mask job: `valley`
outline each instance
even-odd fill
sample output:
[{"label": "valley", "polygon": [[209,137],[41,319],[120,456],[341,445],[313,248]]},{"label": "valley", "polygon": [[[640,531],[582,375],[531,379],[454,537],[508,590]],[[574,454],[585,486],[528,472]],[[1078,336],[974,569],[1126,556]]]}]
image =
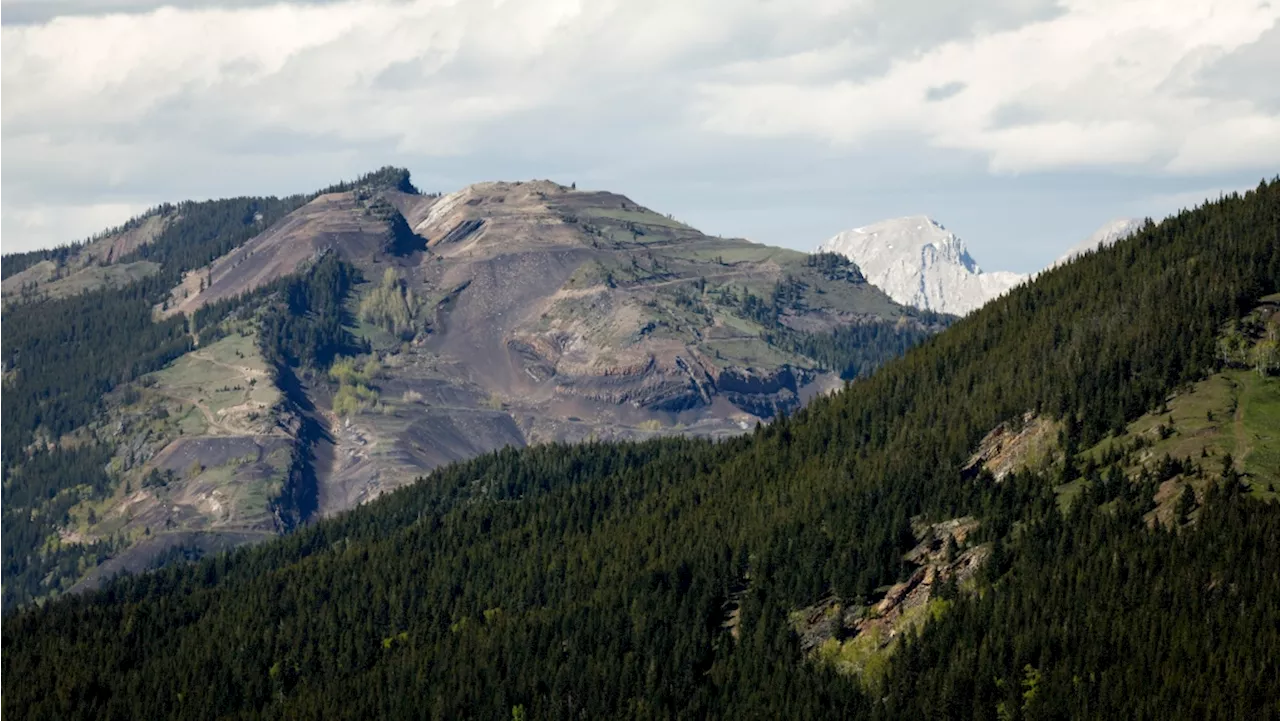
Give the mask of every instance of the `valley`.
[{"label": "valley", "polygon": [[0,721],[1280,721],[1280,84],[1280,1],[1160,2],[456,2],[452,0],[0,0],[5,143],[0,272]]}]

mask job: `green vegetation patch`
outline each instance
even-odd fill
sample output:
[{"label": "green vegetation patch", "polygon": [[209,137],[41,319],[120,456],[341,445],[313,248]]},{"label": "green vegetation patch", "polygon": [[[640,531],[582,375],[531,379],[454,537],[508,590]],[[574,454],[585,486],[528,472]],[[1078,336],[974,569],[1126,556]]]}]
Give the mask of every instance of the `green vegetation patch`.
[{"label": "green vegetation patch", "polygon": [[360,363],[356,358],[342,358],[333,363],[329,371],[329,377],[339,385],[333,399],[333,411],[340,416],[348,416],[372,409],[378,405],[379,395],[375,385],[375,379],[382,373],[382,366],[376,357],[370,356]]},{"label": "green vegetation patch", "polygon": [[806,255],[798,251],[750,243],[717,240],[714,244],[692,244],[688,247],[672,250],[674,255],[712,264],[712,273],[716,266],[729,266],[741,262],[756,263],[775,261],[781,264],[801,264]]},{"label": "green vegetation patch", "polygon": [[612,271],[600,261],[590,260],[582,264],[576,268],[564,285],[564,289],[577,290],[591,288],[596,286],[613,284],[614,280]]},{"label": "green vegetation patch", "polygon": [[686,230],[691,230],[690,227],[672,218],[648,210],[626,210],[610,208],[582,207],[574,211],[586,217],[603,218],[671,229]]},{"label": "green vegetation patch", "polygon": [[873,625],[866,631],[844,641],[833,638],[828,639],[814,649],[813,658],[820,664],[828,665],[840,673],[857,677],[862,687],[870,694],[882,693],[884,683],[890,668],[890,659],[908,633],[918,633],[927,623],[939,620],[954,603],[940,598],[935,598],[906,610],[891,624],[891,632],[879,625]]},{"label": "green vegetation patch", "polygon": [[[229,430],[242,427],[243,423],[226,418],[222,412],[244,406],[246,413],[267,413],[279,400],[279,393],[272,383],[266,366],[252,336],[232,333],[215,342],[184,355],[167,367],[147,377],[151,392],[170,398],[192,407],[206,425],[221,426],[225,421],[236,424]],[[184,434],[195,430],[184,425]]]},{"label": "green vegetation patch", "polygon": [[1067,511],[1088,485],[1084,478],[1079,478],[1075,480],[1055,487],[1054,491],[1059,507],[1063,512]]},{"label": "green vegetation patch", "polygon": [[[1232,321],[1217,342],[1220,361],[1228,366],[1201,381],[1185,387],[1157,407],[1127,425],[1123,434],[1111,436],[1081,454],[1081,461],[1090,466],[1116,465],[1129,477],[1164,466],[1167,458],[1181,461],[1201,470],[1192,477],[1182,478],[1199,492],[1229,458],[1254,496],[1263,499],[1280,498],[1280,375],[1258,360],[1257,348],[1269,340],[1254,311],[1241,322]],[[1059,503],[1067,507],[1086,483],[1082,478],[1057,487]],[[1178,501],[1177,494],[1165,494],[1159,509],[1168,516]]]},{"label": "green vegetation patch", "polygon": [[1237,446],[1246,475],[1255,493],[1262,494],[1265,489],[1272,498],[1280,491],[1280,377],[1274,376],[1264,378],[1252,373],[1247,382],[1243,383],[1240,394],[1240,409],[1241,417],[1235,430]]},{"label": "green vegetation patch", "polygon": [[419,297],[408,285],[395,268],[387,267],[379,284],[367,291],[359,303],[357,315],[360,321],[379,327],[387,334],[408,340],[426,329],[426,307]]},{"label": "green vegetation patch", "polygon": [[805,363],[803,358],[787,353],[771,345],[758,337],[752,338],[738,338],[720,339],[704,341],[701,345],[716,362],[731,365],[755,367],[774,367],[786,364]]}]

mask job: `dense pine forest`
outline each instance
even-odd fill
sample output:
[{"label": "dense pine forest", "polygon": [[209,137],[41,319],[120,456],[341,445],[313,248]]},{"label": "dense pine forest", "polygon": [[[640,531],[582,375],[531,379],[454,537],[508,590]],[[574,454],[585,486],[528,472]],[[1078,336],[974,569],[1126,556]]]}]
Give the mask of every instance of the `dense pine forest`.
[{"label": "dense pine forest", "polygon": [[[1280,288],[1280,184],[1280,179],[1150,225],[1129,239],[1041,275],[835,394],[738,439],[717,443],[685,439],[506,450],[437,471],[416,485],[268,544],[117,581],[101,591],[11,612],[3,621],[4,713],[17,718],[840,718],[1260,718],[1280,714],[1280,506],[1249,495],[1249,482],[1225,463],[1172,528],[1146,522],[1161,473],[1130,478],[1097,466],[1077,469],[1073,456],[1222,366],[1217,342],[1224,327]],[[973,587],[946,590],[937,619],[905,637],[874,684],[805,657],[790,617],[825,597],[870,604],[910,570],[902,555],[917,543],[912,521],[978,518],[970,543],[993,548]],[[962,471],[976,444],[994,427],[1030,411],[1059,421],[1063,463],[995,478]],[[1052,488],[1080,472],[1086,491],[1064,508]],[[287,361],[294,340],[316,331],[281,323],[274,334]],[[335,292],[346,282],[337,266],[315,277]]]}]

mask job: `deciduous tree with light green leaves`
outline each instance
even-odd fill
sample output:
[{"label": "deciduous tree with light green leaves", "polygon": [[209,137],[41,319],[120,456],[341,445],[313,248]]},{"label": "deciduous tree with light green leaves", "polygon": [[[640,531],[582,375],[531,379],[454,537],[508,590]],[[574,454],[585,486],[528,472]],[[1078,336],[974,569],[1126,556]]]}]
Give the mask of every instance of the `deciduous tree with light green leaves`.
[{"label": "deciduous tree with light green leaves", "polygon": [[1280,371],[1280,342],[1274,339],[1269,338],[1261,341],[1255,345],[1252,351],[1252,364],[1257,373],[1261,376],[1266,376]]},{"label": "deciduous tree with light green leaves", "polygon": [[394,268],[387,268],[379,286],[373,289],[361,302],[359,308],[359,316],[361,320],[378,326],[388,332],[406,339],[411,338],[424,327],[422,320],[422,305],[420,301]]}]

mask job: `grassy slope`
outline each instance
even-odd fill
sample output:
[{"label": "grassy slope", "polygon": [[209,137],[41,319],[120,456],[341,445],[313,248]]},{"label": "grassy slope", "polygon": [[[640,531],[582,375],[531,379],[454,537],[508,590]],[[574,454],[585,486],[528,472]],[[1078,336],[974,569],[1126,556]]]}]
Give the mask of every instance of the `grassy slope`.
[{"label": "grassy slope", "polygon": [[[1106,466],[1117,455],[1126,454],[1118,463],[1127,476],[1132,476],[1145,468],[1152,468],[1166,456],[1176,459],[1190,459],[1211,475],[1219,471],[1228,453],[1253,495],[1261,499],[1280,499],[1280,376],[1263,376],[1251,369],[1227,368],[1172,396],[1162,408],[1154,410],[1131,422],[1123,435],[1108,438],[1082,453],[1082,459]],[[1181,478],[1166,481],[1157,497],[1156,517],[1167,522],[1184,484],[1189,483],[1200,495],[1208,481],[1201,477]],[[1085,481],[1078,479],[1057,488],[1060,503],[1065,506],[1079,493]]]},{"label": "grassy slope", "polygon": [[[290,462],[289,453],[278,450],[265,454],[262,463],[275,470],[263,478],[244,476],[250,458],[236,458],[225,462],[196,460],[201,470],[181,469],[177,481],[161,486],[144,486],[147,475],[171,444],[193,438],[253,436],[270,431],[270,416],[281,396],[267,377],[267,370],[252,335],[236,332],[182,357],[165,368],[142,378],[133,388],[133,393],[117,394],[102,429],[120,448],[111,465],[120,482],[106,498],[83,501],[72,508],[62,535],[62,541],[117,537],[133,541],[151,532],[182,531],[215,526],[264,523],[269,519],[268,503],[279,491]],[[201,514],[182,509],[171,526],[148,523],[157,506],[187,505],[184,493],[193,486],[219,502]],[[150,461],[130,457],[129,447],[154,454]]]},{"label": "grassy slope", "polygon": [[62,277],[57,277],[57,266],[50,261],[43,261],[17,277],[6,279],[5,300],[11,302],[18,299],[21,294],[21,281],[28,275],[39,275],[34,280],[37,284],[36,297],[47,299],[63,298],[107,286],[120,287],[157,273],[160,269],[159,264],[148,261],[140,261],[102,266],[89,266],[72,272]]},{"label": "grassy slope", "polygon": [[[1252,371],[1229,370],[1210,377],[1168,401],[1167,412],[1148,413],[1130,424],[1123,436],[1106,439],[1084,453],[1083,457],[1101,462],[1109,451],[1130,447],[1136,438],[1151,443],[1119,465],[1129,476],[1155,464],[1166,455],[1178,459],[1190,458],[1208,471],[1219,470],[1224,455],[1231,454],[1236,469],[1242,473],[1251,493],[1260,498],[1280,498],[1280,414],[1280,377],[1262,378]],[[1173,481],[1158,496],[1160,518],[1167,518],[1182,487],[1181,481]],[[1066,508],[1086,483],[1082,478],[1056,487],[1060,503]],[[1188,479],[1192,486],[1199,492],[1206,482],[1202,479]],[[1166,429],[1167,437],[1161,438],[1161,428]]]}]

